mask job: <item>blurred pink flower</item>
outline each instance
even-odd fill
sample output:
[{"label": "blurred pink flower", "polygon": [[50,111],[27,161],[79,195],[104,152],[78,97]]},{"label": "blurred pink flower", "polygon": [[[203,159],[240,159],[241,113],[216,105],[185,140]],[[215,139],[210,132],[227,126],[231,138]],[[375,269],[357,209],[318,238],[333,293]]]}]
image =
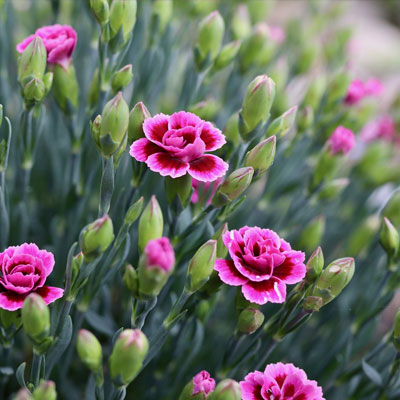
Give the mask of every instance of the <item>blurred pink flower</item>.
[{"label": "blurred pink flower", "polygon": [[193,381],[193,385],[194,385],[193,389],[192,396],[194,396],[198,394],[203,394],[203,398],[205,399],[214,391],[215,387],[215,381],[210,375],[208,372],[203,370],[194,376]]},{"label": "blurred pink flower", "polygon": [[212,199],[223,180],[223,178],[221,177],[212,182],[202,182],[195,179],[192,180],[193,194],[192,192],[191,202],[195,204],[200,201],[206,201],[207,206],[211,204]]},{"label": "blurred pink flower", "polygon": [[41,37],[47,52],[47,62],[50,64],[58,64],[65,68],[67,68],[70,62],[71,57],[76,45],[77,39],[76,31],[70,25],[63,25],[55,24],[57,25],[45,26],[36,30],[35,34],[29,36],[19,43],[16,48],[19,53],[22,53],[31,42],[35,36]]},{"label": "blurred pink flower", "polygon": [[349,129],[342,126],[338,126],[334,131],[331,136],[328,140],[328,143],[330,147],[331,154],[341,153],[345,154],[349,153],[355,144],[355,137],[353,132]]},{"label": "blurred pink flower", "polygon": [[22,308],[25,298],[31,293],[36,293],[43,297],[44,301],[48,304],[63,296],[63,289],[44,285],[47,277],[51,274],[55,263],[53,254],[44,250],[40,250],[35,243],[25,243],[19,246],[10,246],[0,254],[0,261],[2,272],[0,279],[0,308],[7,310],[12,311]]},{"label": "blurred pink flower", "polygon": [[377,96],[383,93],[384,89],[384,87],[381,81],[376,78],[369,78],[365,84],[365,91],[366,95]]},{"label": "blurred pink flower", "polygon": [[144,252],[146,256],[146,267],[150,268],[153,267],[159,267],[165,271],[170,272],[174,266],[175,260],[175,256],[174,251],[170,243],[170,239],[166,237],[162,237],[157,239],[151,240],[147,243],[145,247]]},{"label": "blurred pink flower", "polygon": [[357,103],[367,96],[378,96],[383,93],[384,88],[382,82],[376,78],[369,78],[365,83],[359,79],[355,79],[350,83],[344,102],[349,105],[353,105]]},{"label": "blurred pink flower", "polygon": [[278,362],[279,363],[267,365],[264,372],[257,371],[250,373],[246,376],[244,381],[240,382],[243,400],[324,400],[322,389],[316,381],[308,379],[306,374],[303,370],[296,367],[291,363],[286,364]]},{"label": "blurred pink flower", "polygon": [[219,274],[219,278],[225,283],[232,286],[242,286],[242,292],[245,298],[253,303],[264,304],[268,302],[277,303],[283,303],[286,298],[286,284],[294,284],[299,282],[305,277],[306,269],[304,264],[305,254],[300,251],[292,250],[290,244],[283,240],[273,230],[245,226],[238,230],[227,231],[222,237],[224,243],[228,250],[232,260],[217,259],[214,268]]},{"label": "blurred pink flower", "polygon": [[152,171],[157,172],[161,175],[176,178],[180,177],[188,173],[198,181],[207,182],[213,181],[225,175],[229,165],[218,157],[204,152],[217,150],[226,143],[224,135],[209,122],[204,121],[190,112],[181,111],[171,115],[159,114],[145,120],[143,124],[143,130],[146,137],[133,142],[130,148],[130,155],[138,161],[145,162]]},{"label": "blurred pink flower", "polygon": [[286,34],[283,28],[277,25],[268,25],[268,35],[271,40],[276,43],[281,44],[285,41],[286,37]]},{"label": "blurred pink flower", "polygon": [[377,139],[381,139],[390,141],[394,141],[396,136],[397,130],[396,123],[390,115],[384,115],[379,118],[371,121],[364,126],[360,134],[363,141],[368,143],[369,142]]}]

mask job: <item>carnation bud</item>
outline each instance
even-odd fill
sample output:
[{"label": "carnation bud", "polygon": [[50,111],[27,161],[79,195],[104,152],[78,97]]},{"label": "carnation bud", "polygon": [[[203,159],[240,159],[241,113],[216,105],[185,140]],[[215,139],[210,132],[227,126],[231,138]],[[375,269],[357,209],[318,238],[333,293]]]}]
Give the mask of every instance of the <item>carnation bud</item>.
[{"label": "carnation bud", "polygon": [[222,185],[218,189],[211,203],[216,207],[221,207],[225,205],[239,197],[248,187],[251,183],[254,171],[252,167],[247,167],[238,169],[230,174]]},{"label": "carnation bud", "polygon": [[128,138],[130,145],[134,141],[139,139],[145,136],[143,130],[143,123],[147,118],[152,117],[145,105],[141,102],[138,102],[133,108],[130,112],[129,117],[128,134]]},{"label": "carnation bud", "polygon": [[239,383],[234,380],[230,379],[225,379],[220,381],[216,387],[214,392],[212,395],[211,400],[241,400],[241,391]]},{"label": "carnation bud", "polygon": [[123,281],[128,290],[132,293],[133,296],[137,297],[139,296],[138,289],[138,276],[137,272],[133,267],[132,265],[128,264],[127,264],[125,268],[125,271],[123,277]]},{"label": "carnation bud", "polygon": [[117,50],[124,46],[129,39],[131,33],[136,22],[137,2],[136,0],[113,0],[111,4],[109,21],[110,25],[110,39],[112,39],[111,44],[112,50]]},{"label": "carnation bud", "polygon": [[157,239],[151,240],[147,243],[143,253],[140,258],[139,263],[139,267],[137,273],[139,289],[139,295],[144,299],[153,298],[159,294],[173,270],[175,259],[174,251],[168,238],[164,237]]},{"label": "carnation bud", "polygon": [[256,25],[250,35],[244,39],[239,51],[240,67],[243,72],[247,71],[251,66],[255,65],[259,65],[262,57],[263,53],[267,48],[269,40],[268,37],[268,27],[265,23],[261,23]]},{"label": "carnation bud", "polygon": [[47,94],[50,90],[52,86],[53,82],[54,75],[53,72],[48,72],[44,75],[43,82],[45,86],[45,94]]},{"label": "carnation bud", "polygon": [[24,331],[30,337],[36,342],[40,342],[44,340],[49,334],[50,326],[50,314],[49,309],[43,298],[39,295],[35,293],[31,293],[25,298],[21,313]]},{"label": "carnation bud", "polygon": [[320,276],[324,266],[324,258],[323,253],[321,247],[318,247],[312,254],[308,260],[306,264],[307,271],[306,278],[305,278],[308,283],[312,283]]},{"label": "carnation bud", "polygon": [[47,53],[44,45],[42,40],[39,36],[35,36],[34,38],[21,55],[18,62],[18,80],[22,86],[26,84],[26,83],[34,78],[42,80],[45,72],[47,57]]},{"label": "carnation bud", "polygon": [[102,26],[108,23],[109,19],[110,10],[109,9],[109,5],[107,0],[90,0],[90,6],[99,24]]},{"label": "carnation bud", "polygon": [[203,101],[202,101],[193,105],[189,107],[188,111],[193,113],[197,115],[202,119],[207,120],[213,120],[221,107],[219,103],[214,99],[208,99]]},{"label": "carnation bud", "polygon": [[40,102],[44,98],[46,90],[44,83],[41,79],[35,78],[33,78],[33,79],[26,83],[23,89],[23,96],[26,101],[31,102]]},{"label": "carnation bud", "polygon": [[229,143],[230,143],[235,147],[238,145],[239,141],[239,115],[240,114],[236,113],[231,115],[231,116],[228,120],[222,132],[228,142]]},{"label": "carnation bud", "polygon": [[120,387],[128,385],[136,376],[142,368],[143,362],[147,354],[149,346],[148,340],[142,331],[138,329],[126,329],[121,332],[115,342],[109,361],[110,374],[116,386]]},{"label": "carnation bud", "polygon": [[187,174],[178,178],[174,178],[166,177],[165,182],[165,187],[167,199],[170,204],[172,204],[176,198],[179,198],[181,204],[184,208],[187,206],[192,189],[192,180],[191,175]]},{"label": "carnation bud", "polygon": [[228,250],[226,246],[224,244],[222,238],[223,235],[227,232],[228,228],[228,223],[224,223],[215,233],[211,238],[217,240],[217,253],[216,257],[220,259],[225,258],[227,254]]},{"label": "carnation bud", "polygon": [[297,119],[297,126],[299,133],[303,133],[309,130],[311,127],[314,121],[314,112],[311,106],[305,106],[300,112]]},{"label": "carnation bud", "polygon": [[128,64],[117,71],[113,74],[111,82],[112,89],[114,93],[119,91],[126,87],[129,84],[133,77],[132,68],[132,64]]},{"label": "carnation bud", "polygon": [[155,196],[153,195],[150,200],[143,212],[141,216],[139,221],[138,234],[138,247],[142,253],[148,241],[162,237],[163,229],[163,215],[161,209],[157,200]]},{"label": "carnation bud", "polygon": [[13,398],[13,400],[33,400],[33,398],[30,391],[29,390],[25,388],[21,388]]},{"label": "carnation bud", "polygon": [[397,351],[400,352],[400,310],[398,310],[395,316],[393,331],[393,343]]},{"label": "carnation bud", "polygon": [[193,293],[200,289],[208,280],[214,268],[216,258],[217,246],[217,240],[209,240],[198,249],[190,261],[187,273],[186,285],[189,292]]},{"label": "carnation bud", "polygon": [[235,39],[242,39],[250,35],[251,29],[251,23],[249,14],[248,9],[246,4],[239,4],[235,11],[231,21],[231,27],[232,33]]},{"label": "carnation bud", "polygon": [[156,21],[157,26],[157,30],[159,34],[163,34],[172,16],[173,10],[173,2],[170,0],[155,0],[152,4],[152,15],[153,21]]},{"label": "carnation bud", "polygon": [[131,205],[126,214],[124,219],[124,223],[130,225],[132,225],[136,220],[139,216],[143,208],[143,205],[144,199],[142,195],[135,203]]},{"label": "carnation bud", "polygon": [[308,106],[312,108],[313,111],[316,111],[319,105],[324,92],[326,88],[326,78],[322,75],[315,77],[312,81],[309,87],[303,100],[304,106]]},{"label": "carnation bud", "polygon": [[89,331],[85,329],[81,329],[78,334],[77,339],[76,346],[78,354],[80,359],[91,372],[97,372],[101,370],[102,366],[102,349],[101,345],[95,335]]},{"label": "carnation bud", "polygon": [[100,130],[99,144],[104,156],[111,156],[120,147],[127,131],[129,120],[129,108],[122,96],[122,92],[118,92],[118,94],[105,105],[102,115]]},{"label": "carnation bud", "polygon": [[350,83],[350,75],[346,72],[341,72],[336,74],[332,80],[328,85],[327,92],[327,105],[329,106],[337,102],[342,100],[345,96],[347,92],[348,87]]},{"label": "carnation bud", "polygon": [[318,216],[305,226],[298,241],[298,247],[304,249],[308,252],[311,251],[321,244],[322,239],[325,229],[325,216]]},{"label": "carnation bud", "polygon": [[272,136],[262,141],[247,153],[244,165],[247,167],[252,167],[255,172],[255,176],[258,176],[266,172],[273,163],[275,155],[276,149],[276,136]]},{"label": "carnation bud", "polygon": [[239,332],[249,335],[253,333],[260,328],[264,321],[264,315],[259,309],[253,308],[244,308],[239,315],[237,328]]},{"label": "carnation bud", "polygon": [[268,128],[267,133],[267,137],[274,135],[279,135],[281,137],[285,136],[289,132],[293,126],[296,119],[297,112],[298,106],[293,106],[279,117],[272,121],[270,126]]},{"label": "carnation bud", "polygon": [[297,61],[296,70],[297,74],[303,74],[308,72],[312,66],[316,58],[317,54],[317,49],[316,44],[308,41],[302,44],[300,50]]},{"label": "carnation bud", "polygon": [[55,387],[55,383],[52,381],[46,381],[42,380],[37,388],[34,390],[33,395],[33,400],[55,400],[57,399],[57,395]]},{"label": "carnation bud", "polygon": [[114,234],[112,221],[108,215],[104,215],[104,216],[87,225],[87,226],[82,229],[79,240],[81,249],[84,256],[84,260],[87,262],[93,261],[103,253],[107,250],[114,238]]},{"label": "carnation bud", "polygon": [[399,246],[399,235],[397,230],[392,224],[388,218],[384,217],[382,228],[380,232],[380,242],[382,246],[385,250],[389,256],[396,256]]},{"label": "carnation bud", "polygon": [[241,42],[242,41],[237,40],[224,45],[214,62],[214,70],[220,70],[228,66],[234,59],[238,53],[240,48]]},{"label": "carnation bud", "polygon": [[53,90],[57,103],[63,112],[69,114],[77,108],[78,104],[78,83],[76,77],[75,69],[72,63],[65,69],[59,65],[55,66],[53,71],[54,75],[53,82]]},{"label": "carnation bud", "polygon": [[178,400],[205,400],[210,398],[215,388],[215,380],[209,376],[211,375],[206,371],[201,371],[193,377],[191,381],[185,386]]},{"label": "carnation bud", "polygon": [[334,261],[325,268],[317,280],[311,295],[315,297],[321,297],[323,305],[327,304],[340,294],[341,292],[347,285],[353,277],[355,268],[355,263],[353,258],[343,258]]},{"label": "carnation bud", "polygon": [[323,300],[321,297],[313,296],[309,296],[305,298],[303,305],[304,310],[308,312],[316,312],[320,310],[320,308],[324,305]]},{"label": "carnation bud", "polygon": [[313,190],[319,186],[324,180],[331,178],[334,174],[338,166],[339,158],[337,155],[332,155],[330,151],[326,148],[322,150],[322,151],[317,161],[312,179],[310,183],[310,189]]},{"label": "carnation bud", "polygon": [[245,135],[253,131],[260,123],[264,123],[269,116],[270,111],[275,95],[275,83],[265,75],[259,75],[249,85],[243,101],[241,113],[243,124],[241,124],[240,129],[241,133]]},{"label": "carnation bud", "polygon": [[350,181],[348,178],[339,178],[327,182],[325,183],[318,194],[318,198],[322,200],[328,200],[338,198],[338,197],[345,188],[349,185]]},{"label": "carnation bud", "polygon": [[200,22],[197,38],[196,47],[196,53],[197,55],[196,60],[199,67],[201,70],[202,63],[208,59],[213,62],[220,50],[224,34],[225,25],[223,19],[217,10],[212,12]]}]

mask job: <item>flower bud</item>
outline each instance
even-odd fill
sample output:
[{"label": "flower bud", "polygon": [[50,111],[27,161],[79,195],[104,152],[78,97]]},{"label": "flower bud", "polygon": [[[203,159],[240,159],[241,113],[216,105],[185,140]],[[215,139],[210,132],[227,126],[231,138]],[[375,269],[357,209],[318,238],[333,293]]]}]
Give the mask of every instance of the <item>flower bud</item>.
[{"label": "flower bud", "polygon": [[214,392],[210,400],[241,400],[241,391],[239,383],[234,380],[230,379],[225,379],[220,381],[216,387]]},{"label": "flower bud", "polygon": [[353,258],[343,258],[334,261],[325,268],[317,280],[311,295],[315,297],[321,297],[323,305],[327,304],[340,294],[341,292],[347,285],[353,277],[355,268],[355,263]]},{"label": "flower bud", "polygon": [[238,169],[229,175],[223,184],[218,188],[217,192],[212,201],[212,204],[216,207],[221,207],[225,205],[239,197],[248,187],[251,183],[254,171],[252,167],[246,167]]},{"label": "flower bud", "polygon": [[228,223],[224,223],[215,233],[211,238],[217,240],[217,253],[216,257],[220,259],[225,258],[227,254],[228,250],[226,246],[224,244],[222,238],[223,235],[227,232],[228,228]]},{"label": "flower bud", "polygon": [[314,169],[314,173],[310,185],[310,189],[313,190],[316,188],[325,180],[325,181],[331,178],[334,174],[337,168],[339,160],[338,156],[334,155],[326,148],[324,148],[321,153],[317,161],[316,165]]},{"label": "flower bud", "polygon": [[346,71],[340,72],[333,77],[332,81],[328,84],[327,93],[327,105],[330,106],[337,102],[341,101],[345,96],[347,92],[348,87],[350,83],[350,78],[348,73]]},{"label": "flower bud", "polygon": [[105,156],[111,156],[120,146],[127,131],[129,120],[129,108],[122,96],[122,92],[120,92],[105,105],[102,115],[99,140],[99,145],[102,151]]},{"label": "flower bud", "polygon": [[145,358],[147,354],[149,346],[148,340],[142,331],[138,329],[126,329],[121,332],[115,342],[109,361],[110,375],[113,380],[115,385],[119,387],[128,385],[134,379],[141,369]]},{"label": "flower bud", "polygon": [[224,34],[225,25],[223,19],[218,11],[214,11],[200,22],[198,32],[196,45],[197,63],[199,67],[208,59],[213,62],[220,50]]},{"label": "flower bud", "polygon": [[101,345],[95,335],[89,331],[84,329],[81,329],[78,334],[77,339],[76,346],[78,354],[80,359],[91,372],[97,372],[101,370],[102,366],[102,349]]},{"label": "flower bud", "polygon": [[151,115],[145,105],[141,102],[138,102],[133,108],[130,112],[129,117],[128,134],[128,138],[130,145],[134,141],[139,139],[145,136],[142,127],[144,120],[152,116]]},{"label": "flower bud", "polygon": [[126,214],[124,219],[124,223],[130,225],[132,225],[136,220],[139,216],[143,208],[143,205],[144,199],[142,195],[135,203],[131,205]]},{"label": "flower bud", "polygon": [[46,381],[42,380],[37,388],[34,390],[33,395],[33,400],[55,400],[57,399],[57,395],[55,387],[55,383],[52,381]]},{"label": "flower bud", "polygon": [[297,119],[297,128],[300,133],[303,133],[309,130],[312,126],[314,122],[314,112],[311,106],[305,106],[300,112]]},{"label": "flower bud", "polygon": [[101,123],[102,119],[101,115],[97,115],[97,116],[92,123],[92,121],[90,121],[90,127],[92,135],[93,140],[95,143],[99,151],[101,151],[100,142],[100,137]]},{"label": "flower bud", "polygon": [[239,315],[237,328],[239,332],[249,335],[255,332],[263,324],[264,320],[264,314],[260,310],[253,308],[244,308]]},{"label": "flower bud", "polygon": [[315,43],[306,42],[306,43],[301,44],[296,66],[296,74],[304,74],[308,72],[314,63],[317,56],[317,48]]},{"label": "flower bud", "polygon": [[270,111],[275,95],[275,83],[265,75],[259,75],[249,84],[242,106],[241,115],[243,123],[240,127],[241,133],[245,135],[253,131],[260,123],[264,123],[269,116]]},{"label": "flower bud", "polygon": [[53,73],[54,73],[53,84],[53,92],[56,99],[57,103],[61,110],[67,114],[71,114],[78,106],[78,83],[76,77],[75,69],[72,63],[65,69],[61,66],[57,64],[54,68]]},{"label": "flower bud", "polygon": [[279,117],[274,120],[268,128],[267,133],[267,137],[274,135],[279,135],[281,139],[284,136],[290,131],[293,126],[296,119],[297,111],[298,107],[294,106],[285,112]]},{"label": "flower bud", "polygon": [[108,2],[107,0],[90,0],[90,6],[100,26],[107,24],[109,20],[109,16],[110,12]]},{"label": "flower bud", "polygon": [[111,45],[113,50],[118,50],[126,44],[132,31],[136,21],[137,4],[137,0],[113,0],[111,4],[109,21],[110,23],[110,39],[113,39]]},{"label": "flower bud", "polygon": [[234,59],[238,53],[240,48],[241,42],[242,41],[237,40],[224,45],[214,62],[214,70],[220,70],[228,66]]},{"label": "flower bud", "polygon": [[328,200],[338,198],[342,191],[349,185],[350,181],[348,178],[340,178],[330,181],[326,182],[323,186],[318,194],[318,198],[322,200]]},{"label": "flower bud", "polygon": [[173,10],[173,2],[170,0],[155,0],[152,4],[152,17],[155,24],[157,24],[157,30],[158,34],[163,34],[172,16]]},{"label": "flower bud", "polygon": [[172,272],[174,267],[175,259],[174,251],[168,238],[162,236],[162,238],[151,240],[146,244],[144,251],[139,260],[139,267],[137,272],[138,280],[139,295],[144,299],[152,298],[158,295]]},{"label": "flower bud", "polygon": [[45,93],[47,96],[47,94],[50,90],[52,86],[53,82],[54,75],[53,72],[48,72],[44,75],[43,82],[45,86]]},{"label": "flower bud", "polygon": [[266,23],[261,23],[256,25],[250,35],[246,36],[244,39],[239,52],[240,67],[243,72],[247,71],[251,66],[260,64],[263,53],[267,50],[269,41],[268,34],[268,27]]},{"label": "flower bud", "polygon": [[26,84],[26,83],[34,78],[43,79],[44,74],[46,66],[47,58],[47,53],[44,45],[42,40],[39,36],[35,36],[35,37],[32,41],[26,48],[20,57],[18,63],[18,80],[22,86]]},{"label": "flower bud", "polygon": [[49,309],[43,298],[39,295],[35,293],[31,293],[25,298],[21,313],[23,325],[24,330],[26,334],[36,342],[40,342],[44,339],[49,335],[50,325],[50,314]]},{"label": "flower bud", "polygon": [[273,163],[275,155],[276,149],[276,136],[272,136],[262,141],[247,153],[244,165],[247,167],[252,167],[255,172],[255,176],[258,176],[266,172]]},{"label": "flower bud", "polygon": [[163,215],[161,209],[157,200],[155,196],[153,195],[150,200],[143,212],[141,216],[139,221],[138,234],[138,247],[142,253],[148,241],[162,237],[163,229]]},{"label": "flower bud", "polygon": [[26,83],[23,89],[23,96],[26,101],[31,102],[39,102],[44,99],[46,89],[44,83],[41,79],[35,78],[33,78],[33,79]]},{"label": "flower bud", "polygon": [[223,130],[223,134],[226,138],[227,142],[231,144],[235,147],[238,145],[239,141],[239,115],[240,114],[236,113],[231,115],[231,116],[228,120]]},{"label": "flower bud", "polygon": [[103,253],[107,250],[114,238],[114,234],[112,221],[108,215],[104,215],[104,216],[87,225],[87,226],[82,229],[79,240],[81,249],[84,256],[85,262],[89,262],[93,261]]},{"label": "flower bud", "polygon": [[213,120],[216,116],[221,107],[220,103],[219,103],[214,99],[210,98],[210,99],[205,100],[195,104],[189,107],[188,111],[193,113],[200,117],[201,119],[209,121],[209,120]]},{"label": "flower bud", "polygon": [[132,293],[133,296],[138,297],[139,297],[138,288],[138,276],[137,272],[133,267],[132,265],[128,264],[127,264],[125,268],[125,271],[123,277],[123,281],[128,290]]},{"label": "flower bud", "polygon": [[201,371],[193,377],[193,378],[184,388],[178,400],[205,400],[210,398],[215,388],[215,381],[210,375],[207,371]]},{"label": "flower bud", "polygon": [[322,306],[324,305],[323,303],[323,299],[320,297],[313,296],[309,296],[305,298],[303,305],[304,310],[308,312],[315,312],[319,311]]},{"label": "flower bud", "polygon": [[313,111],[316,111],[319,105],[324,92],[326,88],[326,78],[322,75],[318,75],[312,81],[309,87],[303,100],[304,106],[308,106],[312,108]]},{"label": "flower bud", "polygon": [[316,248],[317,246],[321,244],[322,239],[325,229],[325,216],[319,216],[315,218],[309,223],[305,226],[298,241],[298,248],[302,248],[309,252]]},{"label": "flower bud", "polygon": [[239,4],[236,9],[231,21],[231,28],[234,39],[242,39],[248,36],[251,32],[251,24],[249,12],[246,4]]},{"label": "flower bud", "polygon": [[308,283],[312,283],[320,276],[324,266],[324,258],[323,253],[321,247],[318,247],[312,254],[308,260],[306,264],[307,271],[306,276],[306,278],[305,278]]},{"label": "flower bud", "polygon": [[209,240],[198,249],[191,260],[187,272],[186,287],[189,292],[193,293],[200,289],[208,280],[214,268],[216,258],[217,246],[217,240]]},{"label": "flower bud", "polygon": [[120,69],[121,70],[116,71],[112,77],[111,83],[112,89],[114,93],[119,91],[126,87],[129,84],[133,77],[132,70],[132,64],[128,64]]},{"label": "flower bud", "polygon": [[30,391],[29,390],[25,388],[21,388],[13,398],[13,400],[33,400],[33,398]]},{"label": "flower bud", "polygon": [[382,228],[380,234],[380,242],[382,246],[385,250],[389,256],[396,256],[399,246],[399,234],[396,228],[392,224],[388,218],[384,217]]},{"label": "flower bud", "polygon": [[398,310],[395,316],[393,331],[393,343],[397,351],[400,352],[400,310]]}]

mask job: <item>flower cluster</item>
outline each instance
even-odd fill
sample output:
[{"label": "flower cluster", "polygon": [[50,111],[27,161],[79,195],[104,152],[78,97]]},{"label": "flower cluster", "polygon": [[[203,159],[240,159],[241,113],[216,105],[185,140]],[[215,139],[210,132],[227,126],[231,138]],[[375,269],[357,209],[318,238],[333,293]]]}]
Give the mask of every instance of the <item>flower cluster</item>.
[{"label": "flower cluster", "polygon": [[351,83],[349,87],[344,101],[346,104],[351,105],[357,104],[359,102],[364,98],[368,96],[378,96],[382,93],[384,89],[383,85],[380,80],[375,78],[371,78],[364,82],[359,79],[354,79]]}]

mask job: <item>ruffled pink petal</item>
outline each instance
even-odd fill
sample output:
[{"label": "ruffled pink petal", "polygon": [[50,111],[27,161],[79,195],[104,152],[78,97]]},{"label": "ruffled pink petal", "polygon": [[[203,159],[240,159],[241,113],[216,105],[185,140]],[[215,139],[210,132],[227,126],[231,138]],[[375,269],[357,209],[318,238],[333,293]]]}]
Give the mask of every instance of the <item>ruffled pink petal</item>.
[{"label": "ruffled pink petal", "polygon": [[192,162],[192,160],[195,160],[200,158],[204,153],[205,149],[205,145],[203,141],[199,138],[196,138],[193,143],[191,143],[187,144],[184,148],[174,152],[174,157],[176,157],[185,162]]},{"label": "ruffled pink petal", "polygon": [[[0,254],[0,264],[3,266],[5,263],[5,259],[8,259],[12,257],[17,247],[15,246],[10,246],[1,253]],[[4,271],[2,271],[3,273],[4,275]]]},{"label": "ruffled pink petal", "polygon": [[237,270],[233,262],[234,261],[222,259],[217,259],[215,263],[214,268],[218,273],[220,279],[225,283],[232,286],[239,286],[244,284],[248,282],[248,279],[241,275]]},{"label": "ruffled pink petal", "polygon": [[240,382],[241,392],[243,400],[264,400],[264,399],[261,393],[261,390],[265,380],[264,373],[257,371],[250,373],[245,377],[245,380]]},{"label": "ruffled pink petal", "polygon": [[220,158],[216,156],[207,154],[191,162],[190,161],[189,173],[192,177],[200,181],[206,182],[213,181],[220,177],[224,176],[229,167],[229,165]]},{"label": "ruffled pink petal", "polygon": [[49,304],[62,297],[63,297],[64,291],[63,289],[56,287],[47,286],[43,286],[35,291],[35,293],[39,294],[44,300],[47,304]]},{"label": "ruffled pink petal", "polygon": [[143,124],[143,130],[147,138],[151,141],[156,144],[161,143],[164,135],[168,130],[168,122],[170,117],[167,115],[161,113],[145,120]]},{"label": "ruffled pink petal", "polygon": [[273,278],[265,281],[260,282],[256,282],[250,281],[242,286],[242,292],[245,298],[251,302],[262,305],[268,302],[275,303],[283,303],[286,298],[286,284],[277,279]]},{"label": "ruffled pink petal", "polygon": [[202,123],[204,121],[201,119],[196,115],[192,113],[184,111],[180,111],[175,113],[171,115],[169,122],[169,129],[178,129],[183,128],[189,126],[197,126],[197,125]]},{"label": "ruffled pink petal", "polygon": [[242,256],[238,256],[235,254],[231,256],[236,268],[239,272],[242,275],[250,280],[255,282],[259,282],[269,280],[272,275],[273,271],[272,265],[268,267],[267,263],[265,263],[264,271],[254,269],[250,266],[243,260]]},{"label": "ruffled pink petal", "polygon": [[39,281],[40,277],[39,275],[25,275],[19,272],[7,276],[7,283],[3,284],[4,288],[10,291],[20,294],[24,294],[32,291],[37,281]]},{"label": "ruffled pink petal", "polygon": [[222,147],[226,142],[225,136],[221,132],[220,130],[216,128],[209,122],[205,122],[202,128],[200,136],[201,140],[204,142],[206,151],[213,151],[218,149]]},{"label": "ruffled pink petal", "polygon": [[9,292],[1,292],[0,295],[0,308],[5,309],[3,310],[13,311],[17,310],[23,307],[25,296],[23,295],[18,295],[17,293]]},{"label": "ruffled pink petal", "polygon": [[146,162],[147,166],[154,172],[158,172],[161,176],[169,176],[173,178],[177,178],[182,176],[186,174],[189,167],[189,164],[172,157],[168,154],[164,153],[157,153],[149,156]]},{"label": "ruffled pink petal", "polygon": [[143,162],[147,161],[148,157],[153,154],[155,153],[159,153],[161,151],[160,147],[156,145],[152,142],[150,141],[146,138],[142,138],[135,141],[131,144],[129,154],[138,161]]},{"label": "ruffled pink petal", "polygon": [[26,38],[21,42],[17,44],[16,49],[19,53],[23,53],[28,45],[32,42],[36,35],[34,34],[32,35],[31,35]]},{"label": "ruffled pink petal", "polygon": [[21,254],[27,254],[37,258],[42,261],[46,277],[50,275],[54,267],[55,262],[54,255],[50,252],[43,250],[39,249],[36,244],[32,243],[25,243],[16,248],[14,255]]},{"label": "ruffled pink petal", "polygon": [[[306,268],[305,264],[301,263],[294,263],[293,260],[288,259],[280,265],[274,269],[273,276],[279,278],[283,282],[287,284],[294,284],[300,282],[305,277],[306,273]],[[299,252],[295,253],[300,253],[304,254],[305,253]],[[304,257],[303,260],[304,262]]]}]

